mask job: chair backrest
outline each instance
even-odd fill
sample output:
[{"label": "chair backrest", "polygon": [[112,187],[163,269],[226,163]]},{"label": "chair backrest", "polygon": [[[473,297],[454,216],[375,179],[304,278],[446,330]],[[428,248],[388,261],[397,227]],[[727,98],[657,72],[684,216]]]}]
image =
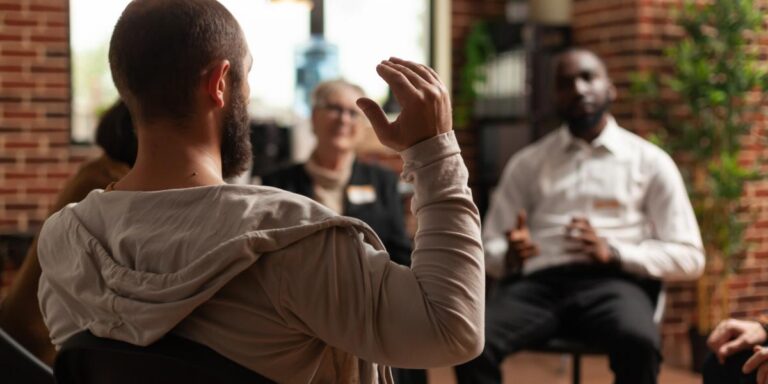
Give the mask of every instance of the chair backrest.
[{"label": "chair backrest", "polygon": [[665,312],[666,306],[666,291],[662,285],[659,290],[658,295],[655,302],[655,309],[653,319],[654,323],[658,326],[660,326]]},{"label": "chair backrest", "polygon": [[28,351],[4,331],[0,328],[0,382],[8,384],[54,384],[54,379],[52,369]]},{"label": "chair backrest", "polygon": [[274,382],[226,358],[205,346],[171,334],[148,346],[142,347],[114,340],[96,337],[86,330],[73,336],[64,343],[57,356],[54,369],[57,384],[99,384],[103,383],[118,384],[138,383],[142,384],[169,383],[201,384],[206,383],[258,384]]}]

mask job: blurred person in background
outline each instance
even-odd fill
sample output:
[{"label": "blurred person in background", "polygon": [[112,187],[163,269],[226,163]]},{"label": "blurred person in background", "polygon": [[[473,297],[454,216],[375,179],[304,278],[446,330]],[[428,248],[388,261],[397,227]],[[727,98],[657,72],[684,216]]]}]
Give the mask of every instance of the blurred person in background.
[{"label": "blurred person in background", "polygon": [[317,85],[312,95],[312,128],[318,143],[306,163],[290,165],[272,172],[262,177],[262,184],[279,188],[314,199],[339,214],[357,218],[368,224],[382,240],[393,261],[406,266],[410,265],[411,244],[405,229],[401,199],[398,190],[398,176],[393,172],[379,166],[362,162],[356,158],[356,150],[364,135],[364,130],[369,128],[362,112],[356,104],[357,98],[366,97],[361,87],[343,80],[330,80]]},{"label": "blurred person in background", "polygon": [[[101,117],[96,129],[95,142],[103,151],[102,155],[83,164],[72,178],[68,180],[57,196],[50,213],[56,212],[68,204],[81,201],[94,189],[101,189],[123,177],[133,165],[136,159],[137,141],[129,112],[123,101],[116,101]],[[37,255],[37,237],[33,241],[5,299],[0,304],[0,327],[4,330],[32,353],[48,364],[52,364],[55,354],[54,346],[51,342],[48,329],[44,325],[37,297],[38,283],[41,271]]]},{"label": "blurred person in background", "polygon": [[653,320],[662,280],[692,280],[702,273],[704,265],[703,247],[698,225],[681,176],[671,157],[658,147],[619,126],[608,110],[617,94],[603,61],[590,50],[572,48],[559,55],[555,69],[555,101],[563,126],[517,153],[507,163],[483,223],[483,236],[488,274],[500,280],[488,301],[486,316],[486,345],[480,357],[456,369],[460,384],[501,384],[500,364],[508,355],[543,344],[555,337],[574,339],[607,350],[616,384],[656,384],[661,361],[659,329]]}]

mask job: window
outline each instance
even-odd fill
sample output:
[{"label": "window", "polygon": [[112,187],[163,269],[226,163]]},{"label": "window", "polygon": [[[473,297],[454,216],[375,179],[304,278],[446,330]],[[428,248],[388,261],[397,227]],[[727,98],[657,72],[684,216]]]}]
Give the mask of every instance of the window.
[{"label": "window", "polygon": [[116,22],[129,0],[70,0],[70,29],[72,69],[72,91],[73,95],[71,140],[75,142],[93,142],[93,135],[98,116],[117,99],[117,93],[112,82],[107,57],[110,36]]},{"label": "window", "polygon": [[[325,0],[325,22],[326,40],[338,47],[339,71],[342,77],[361,85],[372,98],[383,102],[387,94],[386,84],[375,73],[375,66],[381,60],[393,55],[421,62],[427,62],[429,49],[429,0]],[[310,41],[309,30],[310,7],[299,2],[256,0],[220,0],[237,18],[243,29],[255,60],[249,78],[251,93],[249,112],[256,117],[290,122],[295,120],[295,100],[296,77],[295,58],[297,49]],[[116,22],[129,0],[70,0],[73,101],[71,138],[73,142],[91,142],[98,116],[118,98],[112,82],[107,56],[110,36]]]},{"label": "window", "polygon": [[325,0],[325,30],[326,40],[337,45],[339,49],[340,74],[351,82],[361,85],[373,100],[384,100],[387,95],[387,86],[375,72],[376,65],[382,60],[394,56],[427,64],[429,59],[430,37],[429,0]]}]

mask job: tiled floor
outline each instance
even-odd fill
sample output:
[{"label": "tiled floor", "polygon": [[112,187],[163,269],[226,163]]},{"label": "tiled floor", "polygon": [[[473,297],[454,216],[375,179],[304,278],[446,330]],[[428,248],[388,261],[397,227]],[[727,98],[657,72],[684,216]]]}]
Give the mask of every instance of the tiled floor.
[{"label": "tiled floor", "polygon": [[[504,379],[504,384],[570,384],[570,372],[571,366],[569,358],[558,355],[526,353],[521,353],[506,360],[503,365]],[[611,384],[613,380],[606,357],[590,357],[582,357],[582,384]],[[663,366],[661,372],[659,384],[701,384],[701,377],[686,370]],[[447,368],[429,370],[429,384],[456,384],[452,369]]]}]

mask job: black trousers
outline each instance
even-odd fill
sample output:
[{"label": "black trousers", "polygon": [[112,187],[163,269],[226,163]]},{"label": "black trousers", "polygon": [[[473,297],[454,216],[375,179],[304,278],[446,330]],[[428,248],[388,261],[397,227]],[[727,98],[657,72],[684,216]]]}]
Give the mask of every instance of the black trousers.
[{"label": "black trousers", "polygon": [[511,281],[503,281],[489,296],[486,307],[485,346],[481,355],[475,359],[455,368],[459,384],[502,383],[500,364],[508,355],[545,342],[554,337],[565,337],[582,340],[592,345],[603,347],[608,351],[610,366],[615,375],[615,384],[656,384],[661,360],[659,331],[653,321],[654,305],[661,284],[657,281],[637,279],[613,267],[582,265],[551,268]]},{"label": "black trousers", "polygon": [[712,353],[708,356],[704,363],[702,371],[703,380],[703,384],[756,384],[756,371],[748,375],[742,373],[742,367],[744,364],[753,353],[751,348],[737,353],[729,357],[725,360],[724,364],[720,364],[716,357]]}]

